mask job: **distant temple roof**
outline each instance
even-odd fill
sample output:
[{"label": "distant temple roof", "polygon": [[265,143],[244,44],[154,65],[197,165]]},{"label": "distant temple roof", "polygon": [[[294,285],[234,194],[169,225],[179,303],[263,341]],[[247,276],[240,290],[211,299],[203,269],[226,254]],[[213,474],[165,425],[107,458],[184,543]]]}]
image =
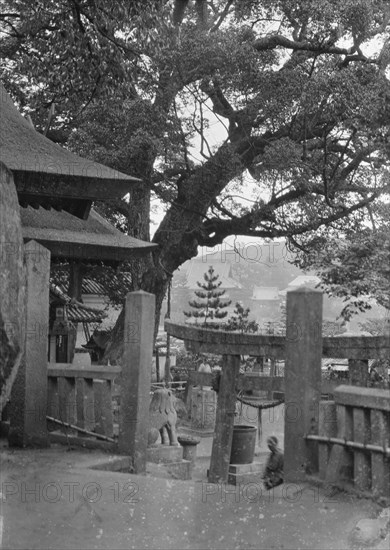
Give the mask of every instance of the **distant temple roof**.
[{"label": "distant temple roof", "polygon": [[279,291],[278,287],[262,287],[254,286],[253,291],[252,300],[269,301],[279,300]]},{"label": "distant temple roof", "polygon": [[56,144],[35,130],[32,126],[20,113],[0,81],[1,113],[0,136],[0,160],[12,171],[16,188],[21,206],[29,206],[62,209],[80,218],[87,218],[91,207],[92,201],[124,196],[131,188],[134,183],[140,180],[98,163],[83,158]]},{"label": "distant temple roof", "polygon": [[76,218],[67,212],[57,212],[53,210],[35,209],[29,207],[20,209],[22,226],[22,233],[25,241],[35,240],[50,250],[53,258],[74,259],[83,259],[87,261],[100,261],[116,264],[135,256],[150,251],[159,245],[134,238],[119,231],[96,212],[92,210],[88,219],[84,220]]},{"label": "distant temple roof", "polygon": [[86,323],[99,322],[108,315],[102,310],[89,307],[81,303],[71,299],[68,295],[60,290],[55,284],[50,284],[50,291],[49,295],[50,303],[55,303],[57,302],[66,306],[68,320],[74,323],[82,322]]},{"label": "distant temple roof", "polygon": [[321,282],[321,280],[318,276],[314,275],[299,275],[292,281],[288,284],[288,288],[296,288],[302,286],[315,286]]},{"label": "distant temple roof", "polygon": [[[107,292],[102,284],[95,280],[87,277],[84,277],[82,283],[82,294],[94,294],[104,296],[108,293]],[[132,278],[130,273],[125,273],[127,274],[122,274],[125,283],[128,283],[128,287],[130,291],[132,282]]]}]

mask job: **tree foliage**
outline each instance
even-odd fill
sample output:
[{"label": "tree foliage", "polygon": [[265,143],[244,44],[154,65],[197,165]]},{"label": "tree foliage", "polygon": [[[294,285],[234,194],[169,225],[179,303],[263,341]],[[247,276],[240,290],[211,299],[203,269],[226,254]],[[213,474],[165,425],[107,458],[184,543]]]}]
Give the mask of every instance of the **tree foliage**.
[{"label": "tree foliage", "polygon": [[257,322],[253,320],[249,320],[250,308],[244,308],[240,302],[235,303],[235,309],[233,315],[229,319],[226,325],[225,330],[238,331],[242,333],[255,333],[259,330],[259,326]]},{"label": "tree foliage", "polygon": [[[24,111],[31,114],[37,129],[81,154],[142,178],[142,184],[133,187],[130,204],[124,200],[98,205],[100,210],[132,235],[148,240],[151,203],[157,197],[165,206],[165,214],[152,239],[160,246],[147,260],[131,263],[134,286],[156,293],[158,315],[172,272],[197,253],[199,246],[218,246],[228,235],[245,235],[266,239],[285,238],[290,245],[304,251],[319,250],[313,234],[325,239],[347,238],[361,229],[367,217],[367,209],[389,190],[389,136],[390,92],[388,66],[390,61],[389,4],[384,0],[216,0],[212,1],[116,0],[6,0],[2,5],[0,50],[2,54],[1,73],[7,87]],[[48,109],[55,104],[55,115],[48,118]]]},{"label": "tree foliage", "polygon": [[377,209],[370,209],[372,226],[361,227],[355,230],[347,229],[342,237],[334,232],[323,235],[318,235],[310,238],[307,249],[303,248],[294,262],[301,267],[315,269],[321,278],[323,288],[332,296],[344,298],[345,304],[341,315],[347,320],[355,313],[370,309],[373,300],[384,307],[390,310],[390,210],[389,205],[382,205],[379,214],[379,225],[377,225]]},{"label": "tree foliage", "polygon": [[203,328],[212,328],[217,329],[220,325],[217,321],[225,318],[229,312],[223,310],[231,304],[230,300],[222,299],[225,293],[224,289],[220,289],[222,282],[218,281],[219,275],[215,274],[213,266],[209,266],[208,270],[204,275],[204,282],[196,282],[200,290],[194,290],[195,295],[198,299],[191,300],[189,304],[193,311],[184,311],[184,315],[188,318],[193,318],[197,321],[201,319]]}]

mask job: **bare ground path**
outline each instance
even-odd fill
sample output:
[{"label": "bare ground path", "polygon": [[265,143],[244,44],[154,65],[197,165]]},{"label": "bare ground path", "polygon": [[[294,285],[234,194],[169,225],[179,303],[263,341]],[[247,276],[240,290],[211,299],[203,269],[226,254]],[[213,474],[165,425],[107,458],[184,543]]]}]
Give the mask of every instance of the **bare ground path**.
[{"label": "bare ground path", "polygon": [[[354,498],[344,494],[327,495],[320,489],[306,485],[282,485],[272,493],[264,493],[256,483],[238,487],[223,485],[210,485],[205,481],[180,481],[89,469],[99,460],[108,461],[109,455],[96,452],[66,451],[65,447],[55,446],[45,450],[24,450],[12,451],[3,447],[0,454],[1,477],[1,514],[3,518],[2,549],[186,549],[337,549],[352,548],[350,534],[359,520],[376,517],[380,511],[379,506],[368,500]],[[389,549],[389,535],[371,547]]]}]

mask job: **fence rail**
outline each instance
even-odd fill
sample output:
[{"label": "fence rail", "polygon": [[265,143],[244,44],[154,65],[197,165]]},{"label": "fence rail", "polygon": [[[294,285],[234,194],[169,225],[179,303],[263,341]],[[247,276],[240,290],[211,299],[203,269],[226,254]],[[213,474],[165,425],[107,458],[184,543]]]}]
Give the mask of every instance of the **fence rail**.
[{"label": "fence rail", "polygon": [[323,480],[334,483],[345,482],[352,483],[357,489],[370,492],[377,496],[383,496],[390,497],[390,449],[389,445],[390,431],[390,402],[388,390],[373,389],[342,385],[336,389],[334,402],[321,403],[319,429],[319,435],[310,434],[305,437],[309,441],[317,441],[319,446],[319,475]]},{"label": "fence rail", "polygon": [[121,369],[117,367],[98,366],[91,368],[76,368],[71,364],[49,364],[47,372],[48,376],[48,401],[47,416],[55,420],[49,420],[49,426],[52,430],[59,429],[67,436],[85,437],[94,433],[99,434],[109,441],[113,439],[113,418],[112,385],[113,380],[119,376]]}]

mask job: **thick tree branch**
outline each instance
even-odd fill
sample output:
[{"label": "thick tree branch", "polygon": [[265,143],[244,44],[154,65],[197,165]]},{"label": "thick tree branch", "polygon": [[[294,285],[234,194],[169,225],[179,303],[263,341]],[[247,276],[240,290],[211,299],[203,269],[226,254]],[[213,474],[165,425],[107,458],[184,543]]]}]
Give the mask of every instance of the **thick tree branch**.
[{"label": "thick tree branch", "polygon": [[328,43],[316,43],[305,41],[295,41],[281,35],[270,35],[258,39],[253,43],[253,47],[258,51],[274,49],[277,47],[282,47],[287,49],[305,51],[315,52],[319,54],[328,54],[349,55],[353,54],[356,50],[355,46],[347,48],[338,47]]},{"label": "thick tree branch", "polygon": [[339,208],[327,216],[320,216],[315,220],[293,227],[278,228],[274,226],[270,226],[267,228],[260,229],[252,227],[253,218],[249,215],[236,220],[221,220],[217,218],[205,221],[203,230],[198,237],[198,241],[201,246],[213,247],[221,243],[227,237],[231,235],[240,235],[244,236],[275,239],[275,238],[295,236],[304,234],[318,229],[322,226],[328,226],[333,223],[372,203],[380,194],[375,192],[368,197],[349,207]]}]

